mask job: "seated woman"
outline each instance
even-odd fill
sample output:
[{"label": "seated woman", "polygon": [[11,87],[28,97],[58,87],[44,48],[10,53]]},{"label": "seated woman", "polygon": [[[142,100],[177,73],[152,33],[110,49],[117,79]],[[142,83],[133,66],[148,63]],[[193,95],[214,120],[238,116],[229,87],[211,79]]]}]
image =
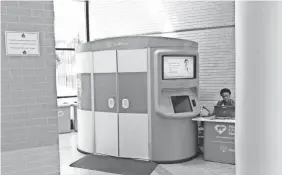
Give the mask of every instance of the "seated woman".
[{"label": "seated woman", "polygon": [[[235,101],[230,98],[231,96],[231,91],[229,89],[225,88],[223,89],[221,89],[220,94],[222,98],[222,100],[218,101],[216,105],[219,106],[235,106]],[[201,107],[206,110],[208,113],[209,114],[204,113],[202,109],[201,112],[201,113],[203,117],[207,117],[216,115],[215,114],[215,111],[213,110],[212,114],[209,109],[204,106]],[[199,147],[203,155],[204,151],[203,145],[200,145]],[[203,128],[203,123],[201,122],[199,127]],[[212,116],[211,118],[213,118]]]},{"label": "seated woman", "polygon": [[[220,94],[223,100],[218,101],[216,105],[217,106],[235,106],[235,101],[230,98],[231,97],[231,93],[230,89],[224,88],[225,89],[221,89]],[[204,106],[203,105],[203,109],[207,110],[209,112],[208,116],[213,116],[215,113],[214,109],[212,113],[211,113],[209,109],[208,109]]]}]

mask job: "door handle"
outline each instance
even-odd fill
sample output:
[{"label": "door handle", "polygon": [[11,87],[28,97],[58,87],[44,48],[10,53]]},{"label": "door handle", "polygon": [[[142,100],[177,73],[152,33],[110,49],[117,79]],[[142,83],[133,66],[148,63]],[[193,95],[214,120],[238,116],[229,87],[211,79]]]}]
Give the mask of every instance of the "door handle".
[{"label": "door handle", "polygon": [[129,107],[129,100],[125,98],[123,100],[122,98],[122,103],[121,103],[123,108],[126,109],[130,108]]},{"label": "door handle", "polygon": [[108,107],[110,108],[114,108],[115,104],[115,102],[114,98],[109,98],[108,101]]}]

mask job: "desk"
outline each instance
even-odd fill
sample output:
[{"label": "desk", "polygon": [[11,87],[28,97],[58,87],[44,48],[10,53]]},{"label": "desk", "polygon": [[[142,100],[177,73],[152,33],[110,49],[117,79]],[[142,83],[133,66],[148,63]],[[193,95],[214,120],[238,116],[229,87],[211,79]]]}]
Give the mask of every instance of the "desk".
[{"label": "desk", "polygon": [[192,119],[194,121],[203,122],[204,124],[204,159],[208,161],[210,161],[222,163],[235,164],[235,120],[230,119],[226,120],[226,119],[221,120],[219,119],[214,119],[212,117],[206,118],[201,117]]}]

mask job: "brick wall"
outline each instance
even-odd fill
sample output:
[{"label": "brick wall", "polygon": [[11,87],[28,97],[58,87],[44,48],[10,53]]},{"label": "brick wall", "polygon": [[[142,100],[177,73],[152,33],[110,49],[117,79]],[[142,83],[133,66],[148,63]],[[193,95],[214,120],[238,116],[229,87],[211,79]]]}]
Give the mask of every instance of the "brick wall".
[{"label": "brick wall", "polygon": [[[156,33],[155,35],[187,39],[197,41],[199,44],[200,66],[200,97],[201,103],[211,108],[216,101],[221,99],[219,92],[221,88],[226,87],[231,89],[233,98],[235,98],[235,17],[235,3],[230,1],[206,1],[160,0],[156,1],[148,0],[132,0],[110,1],[91,1],[90,5],[91,18],[90,16],[91,39],[104,38],[125,35]],[[163,34],[163,32],[170,32]]]},{"label": "brick wall", "polygon": [[[59,174],[58,130],[57,115],[55,73],[56,66],[55,59],[54,20],[53,1],[1,1],[1,134],[2,170],[2,174],[22,174],[37,175],[46,173]],[[34,57],[28,56],[24,57],[8,56],[5,55],[5,38],[4,31],[23,31],[28,32],[33,31],[40,32],[40,56]]]}]

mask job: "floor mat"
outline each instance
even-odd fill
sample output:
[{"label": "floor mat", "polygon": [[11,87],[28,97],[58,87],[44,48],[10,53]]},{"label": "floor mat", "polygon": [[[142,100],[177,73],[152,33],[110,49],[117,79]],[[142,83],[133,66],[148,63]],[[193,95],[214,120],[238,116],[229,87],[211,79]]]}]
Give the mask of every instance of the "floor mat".
[{"label": "floor mat", "polygon": [[70,166],[84,169],[93,170],[111,173],[126,175],[150,175],[154,170],[157,166],[158,164],[154,162],[146,161],[131,159],[127,159],[108,156],[100,155],[95,155],[91,154],[86,156],[71,164]]}]

